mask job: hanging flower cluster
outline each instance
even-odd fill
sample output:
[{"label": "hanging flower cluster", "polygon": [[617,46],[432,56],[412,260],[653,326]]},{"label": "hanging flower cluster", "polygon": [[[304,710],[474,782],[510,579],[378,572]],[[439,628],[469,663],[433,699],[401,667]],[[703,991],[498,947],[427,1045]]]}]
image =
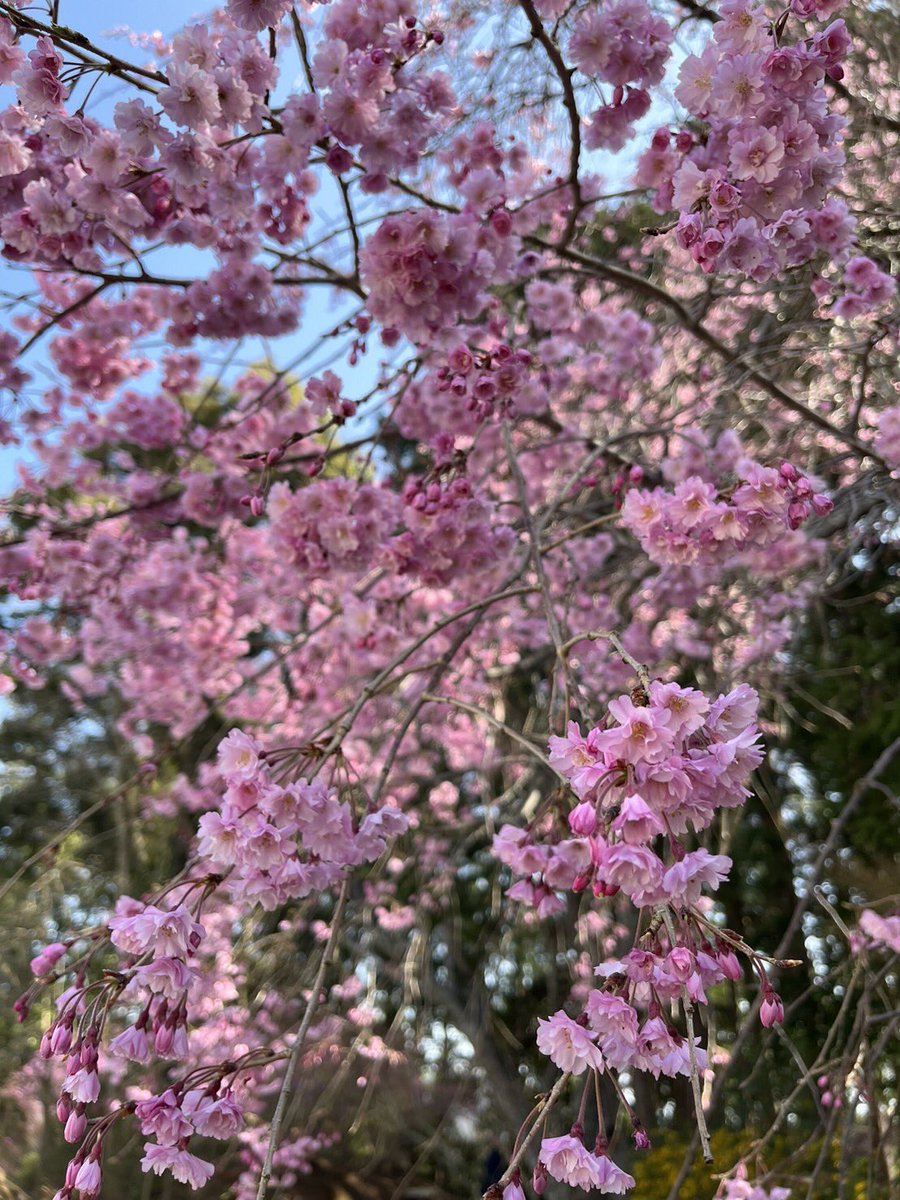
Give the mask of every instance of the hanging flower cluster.
[{"label": "hanging flower cluster", "polygon": [[[699,54],[688,55],[681,67],[676,96],[695,120],[674,136],[668,129],[658,130],[638,167],[637,183],[654,190],[654,206],[659,212],[678,211],[676,238],[703,271],[743,275],[759,281],[822,254],[837,262],[849,258],[856,226],[845,202],[827,197],[843,168],[845,121],[829,110],[824,84],[826,77],[840,80],[851,43],[844,21],[837,19],[824,29],[790,44],[783,41],[784,20],[772,23],[763,5],[755,0],[728,0],[720,5],[711,43]],[[824,5],[800,15],[821,18],[841,5]],[[866,288],[856,291],[856,312],[866,307]],[[885,290],[872,290],[871,305],[879,304]]]},{"label": "hanging flower cluster", "polygon": [[[550,764],[567,782],[578,801],[568,813],[569,839],[540,823],[529,830],[504,826],[494,840],[494,854],[523,879],[510,888],[510,896],[534,905],[542,918],[564,907],[558,892],[591,890],[599,900],[623,894],[635,908],[652,913],[633,950],[595,968],[604,984],[588,994],[576,1019],[561,1011],[538,1023],[537,1046],[564,1074],[573,1075],[645,1071],[654,1076],[698,1076],[707,1069],[706,1054],[690,1023],[687,1035],[676,1028],[668,1014],[673,1004],[705,1005],[710,987],[743,974],[734,949],[749,954],[763,989],[760,1019],[767,1026],[783,1020],[783,1008],[758,957],[731,934],[718,931],[699,904],[704,890],[715,891],[728,876],[732,860],[702,848],[686,850],[684,835],[705,830],[719,810],[743,805],[751,772],[763,760],[756,723],[758,698],[746,685],[711,701],[695,689],[654,681],[610,702],[608,719],[584,735],[573,721],[565,737],[550,738]],[[578,1122],[567,1135],[543,1139],[534,1189],[540,1194],[541,1170],[571,1186],[620,1194],[635,1182],[607,1159],[601,1111],[597,1115],[601,1132],[591,1153],[583,1143],[584,1099]],[[616,1084],[620,1099],[631,1114],[636,1145],[643,1146],[647,1138]]]},{"label": "hanging flower cluster", "polygon": [[834,508],[831,499],[814,489],[814,483],[789,463],[782,463],[778,469],[745,462],[737,466],[738,483],[722,488],[694,474],[679,481],[671,492],[661,487],[628,489],[622,504],[622,523],[637,537],[650,559],[662,565],[685,565],[733,562],[744,549],[761,549],[783,538],[785,529],[796,530],[812,515],[825,516]]},{"label": "hanging flower cluster", "polygon": [[219,811],[204,814],[199,821],[198,853],[214,870],[228,873],[228,888],[242,903],[270,910],[291,900],[334,889],[350,868],[378,859],[389,840],[406,830],[409,821],[399,809],[388,805],[360,815],[319,777],[277,783],[278,762],[289,755],[265,754],[253,739],[236,729],[220,744],[219,763],[226,789]]}]

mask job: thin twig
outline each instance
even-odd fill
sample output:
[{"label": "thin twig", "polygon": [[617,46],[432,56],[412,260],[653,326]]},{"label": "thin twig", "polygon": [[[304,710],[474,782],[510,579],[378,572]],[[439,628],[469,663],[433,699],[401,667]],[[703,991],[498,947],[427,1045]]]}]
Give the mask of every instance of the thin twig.
[{"label": "thin twig", "polygon": [[559,1078],[551,1091],[544,1099],[538,1107],[536,1116],[530,1131],[516,1151],[501,1179],[484,1193],[483,1200],[493,1200],[501,1195],[503,1190],[510,1181],[536,1135],[539,1127],[559,1098],[566,1084],[571,1077],[570,1073],[564,1073]]},{"label": "thin twig", "polygon": [[271,1124],[269,1140],[256,1194],[256,1200],[265,1200],[272,1171],[274,1156],[279,1143],[281,1130],[296,1069],[306,1038],[319,1002],[319,998],[327,969],[339,934],[349,889],[349,875],[343,881],[329,934],[303,1016],[288,1059]]},{"label": "thin twig", "polygon": [[[686,985],[681,984],[681,1001],[685,1015],[690,1065],[690,1075],[699,1139],[704,1160],[708,1165],[714,1161],[710,1145],[709,1134],[702,1103],[702,1091],[696,1052],[693,1016],[693,1004],[687,991]],[[672,948],[677,944],[676,934],[671,915],[667,909],[663,909],[662,916]]]}]

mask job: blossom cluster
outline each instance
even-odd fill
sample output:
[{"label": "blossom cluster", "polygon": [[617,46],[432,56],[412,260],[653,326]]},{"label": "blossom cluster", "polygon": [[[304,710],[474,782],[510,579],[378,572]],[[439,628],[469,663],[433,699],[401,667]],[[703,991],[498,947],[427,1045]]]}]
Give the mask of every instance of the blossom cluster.
[{"label": "blossom cluster", "polygon": [[[75,980],[56,1001],[57,1015],[41,1040],[41,1056],[64,1062],[65,1074],[57,1107],[67,1142],[80,1142],[57,1200],[68,1200],[76,1190],[86,1197],[100,1193],[105,1138],[114,1123],[133,1114],[146,1141],[141,1165],[144,1172],[168,1173],[195,1189],[206,1185],[214,1167],[188,1150],[192,1136],[229,1140],[243,1129],[244,1107],[235,1089],[238,1074],[264,1066],[273,1059],[269,1049],[246,1050],[230,1061],[220,1054],[212,1065],[199,1067],[158,1094],[141,1096],[89,1122],[87,1110],[101,1098],[101,1058],[111,1014],[125,1011],[129,1024],[107,1044],[109,1056],[145,1066],[155,1060],[188,1061],[188,1006],[202,978],[195,961],[207,932],[199,917],[205,903],[227,878],[229,891],[244,912],[258,905],[270,910],[289,901],[334,889],[348,870],[379,858],[389,841],[407,828],[407,818],[391,804],[358,815],[320,778],[291,781],[291,753],[266,754],[251,737],[235,729],[220,743],[218,765],[225,791],[219,808],[200,817],[193,876],[168,888],[169,904],[121,898],[106,925],[88,934],[45,946],[31,961],[35,983],[16,1005],[23,1019],[34,994],[74,970]],[[107,941],[122,957],[117,969],[104,969],[89,983],[88,968]],[[88,948],[68,969],[60,965],[74,945],[86,937]],[[303,1165],[289,1145],[282,1148],[280,1170]],[[272,777],[281,771],[283,786]]]},{"label": "blossom cluster", "polygon": [[462,473],[450,479],[435,476],[429,479],[410,478],[404,490],[406,530],[390,541],[388,553],[399,575],[414,574],[433,586],[467,574],[494,571],[508,562],[516,541],[514,531],[507,526],[496,527],[491,523],[489,507]]},{"label": "blossom cluster", "polygon": [[336,789],[327,785],[321,777],[278,784],[266,755],[249,735],[234,729],[219,746],[219,765],[226,788],[219,811],[204,814],[199,821],[198,853],[215,869],[228,873],[228,889],[244,902],[271,910],[286,902],[333,889],[352,867],[379,859],[388,841],[406,830],[409,821],[400,810],[388,804],[364,814],[354,814],[349,803],[340,799]]},{"label": "blossom cluster", "polygon": [[450,391],[454,397],[465,401],[466,407],[480,423],[496,412],[504,416],[514,412],[516,396],[522,388],[533,356],[526,349],[517,349],[504,342],[487,351],[471,350],[465,343],[459,343],[448,350],[447,365],[439,368],[437,372],[439,391]]},{"label": "blossom cluster", "polygon": [[[539,878],[548,891],[592,888],[596,896],[613,895],[621,890],[639,907],[670,903],[681,909],[697,903],[703,885],[716,889],[730,867],[730,860],[701,848],[686,853],[677,838],[691,828],[698,832],[708,827],[719,809],[739,807],[747,797],[746,779],[762,759],[755,722],[758,701],[755,692],[744,684],[711,703],[697,690],[654,681],[642,704],[624,695],[609,702],[610,723],[583,734],[573,721],[565,736],[550,739],[550,763],[568,783],[578,800],[567,820],[574,837],[545,846],[537,833],[505,825],[495,838],[495,854],[516,873]],[[659,835],[666,835],[673,848],[674,861],[668,866],[648,847]]]},{"label": "blossom cluster", "polygon": [[[674,273],[657,238],[651,284],[635,231],[641,205],[608,203],[581,150],[622,149],[672,61],[673,13],[653,0],[533,1],[544,31],[514,6],[479,28],[480,5],[424,16],[415,0],[343,0],[292,7],[288,0],[230,0],[208,20],[140,41],[155,65],[136,68],[8,5],[0,24],[0,81],[16,91],[0,120],[0,241],[7,262],[36,271],[35,295],[9,299],[16,335],[0,333],[0,385],[20,395],[0,422],[0,443],[28,439],[0,556],[2,597],[16,597],[0,632],[0,692],[57,684],[78,714],[109,717],[140,762],[166,764],[139,804],[151,817],[203,813],[187,874],[146,902],[123,896],[106,925],[41,949],[19,1014],[44,988],[65,987],[40,1050],[62,1077],[58,1114],[76,1151],[57,1200],[98,1194],[108,1130],[129,1117],[146,1140],[142,1169],[203,1188],[213,1167],[192,1153],[193,1137],[239,1138],[241,1200],[255,1196],[270,1134],[262,1122],[273,1079],[248,1098],[238,1075],[268,1070],[295,998],[279,985],[252,1007],[235,994],[234,931],[245,946],[256,906],[279,913],[272,939],[324,935],[314,909],[359,869],[361,901],[381,945],[419,937],[456,887],[463,832],[501,774],[519,787],[521,762],[483,734],[513,684],[556,720],[557,679],[541,679],[556,630],[617,629],[627,650],[668,680],[691,659],[727,679],[768,671],[815,582],[790,575],[818,553],[800,526],[831,508],[818,483],[792,463],[821,462],[840,485],[852,466],[793,413],[750,425],[759,462],[723,427],[735,413],[680,316],[685,248],[703,269],[761,281],[825,252],[844,277],[813,289],[847,320],[887,301],[894,286],[876,261],[852,252],[856,203],[829,198],[842,180],[844,120],[828,108],[828,80],[839,81],[849,42],[835,0],[796,0],[773,24],[752,0],[717,3],[711,46],[684,62],[678,94],[691,119],[656,135],[637,176],[661,212],[678,211]],[[749,685],[716,698],[660,679],[613,699],[601,724],[551,740],[550,765],[564,781],[527,828],[502,827],[494,851],[516,877],[508,891],[531,923],[562,911],[574,895],[640,911],[635,947],[597,968],[597,983],[538,1026],[538,1050],[585,1085],[602,1072],[696,1077],[707,1056],[675,1013],[741,973],[735,952],[748,954],[761,984],[764,1026],[784,1018],[761,961],[710,916],[709,897],[732,867],[705,834],[720,809],[739,807],[760,754]],[[634,1183],[578,1122],[541,1143],[534,1179],[619,1194]],[[357,973],[327,993],[331,1003],[350,1001],[354,1043],[344,1059],[337,1016],[320,1018],[310,1065],[395,1059]],[[272,1187],[291,1192],[333,1138],[310,1128],[275,1147]],[[757,332],[747,290],[710,291],[711,318],[741,354]],[[605,699],[622,691],[626,669],[594,641],[578,649],[578,686]],[[277,338],[298,331],[330,351],[248,369],[240,338]],[[551,83],[532,98],[528,71],[510,106],[493,88],[512,75],[505,53],[534,56]],[[368,400],[352,401],[340,367],[377,353],[385,356]],[[306,294],[346,307],[328,335],[299,328]],[[897,947],[896,918],[863,913],[856,946]],[[900,409],[885,411],[876,445],[889,465],[900,465]],[[442,48],[470,95],[486,80],[482,104],[458,105],[451,79],[435,67]],[[96,1115],[132,1063],[153,1081]],[[196,754],[212,713],[230,732],[213,763]],[[417,828],[414,863],[387,849],[409,826]],[[724,600],[735,632],[723,636],[703,611]],[[45,353],[54,375],[46,389],[25,368]],[[204,339],[233,344],[203,365]],[[522,1200],[521,1176],[514,1173],[503,1200]],[[875,419],[861,386],[859,427]],[[762,466],[782,439],[787,464]],[[666,323],[654,315],[671,282]],[[175,1080],[173,1063],[204,1063]],[[337,431],[359,414],[346,445]]]},{"label": "blossom cluster", "polygon": [[622,524],[636,537],[651,560],[664,565],[734,562],[742,550],[763,548],[783,538],[785,530],[797,530],[811,515],[825,516],[833,509],[833,502],[815,488],[813,482],[787,461],[777,469],[744,460],[735,464],[738,483],[724,488],[693,474],[679,481],[671,492],[662,487],[628,489],[622,503]]},{"label": "blossom cluster", "polygon": [[634,123],[649,111],[651,98],[647,88],[659,84],[671,52],[674,30],[665,19],[654,13],[643,0],[614,0],[612,4],[586,9],[577,20],[569,42],[569,55],[580,71],[591,79],[606,82],[614,87],[613,102],[599,106],[590,116],[585,132],[585,143],[591,149],[620,150],[634,131]]},{"label": "blossom cluster", "polygon": [[312,78],[321,99],[304,95],[298,109],[304,124],[327,134],[332,143],[326,162],[336,174],[350,170],[355,150],[366,174],[365,190],[374,193],[385,190],[388,174],[415,166],[433,137],[444,128],[456,102],[450,80],[445,72],[417,69],[417,61],[429,45],[441,45],[444,35],[435,23],[419,21],[414,0],[340,0],[331,5],[323,26],[324,37],[312,62]]},{"label": "blossom cluster", "polygon": [[215,1167],[187,1151],[188,1141],[194,1134],[218,1140],[228,1140],[240,1131],[244,1121],[243,1110],[229,1087],[220,1089],[219,1081],[215,1080],[206,1087],[170,1088],[162,1093],[136,1103],[135,1112],[143,1136],[156,1138],[144,1144],[145,1155],[141,1161],[142,1170],[159,1175],[168,1170],[177,1181],[186,1183],[194,1189],[202,1188],[212,1176]]},{"label": "blossom cluster", "polygon": [[732,1177],[723,1180],[716,1192],[715,1200],[788,1200],[791,1195],[791,1189],[777,1186],[771,1187],[750,1181],[746,1164],[741,1161]]},{"label": "blossom cluster", "polygon": [[[200,898],[193,909],[183,901],[167,908],[122,897],[110,922],[90,939],[88,954],[77,960],[75,981],[56,1000],[57,1015],[41,1039],[40,1054],[44,1058],[64,1061],[65,1073],[56,1110],[67,1142],[81,1144],[69,1164],[58,1200],[68,1200],[75,1190],[85,1197],[97,1195],[101,1190],[104,1140],[115,1121],[134,1112],[144,1136],[157,1138],[145,1145],[144,1171],[170,1171],[176,1179],[198,1189],[207,1182],[214,1168],[186,1150],[192,1134],[228,1139],[242,1126],[243,1116],[228,1087],[219,1092],[221,1074],[203,1088],[167,1090],[163,1095],[125,1104],[89,1122],[87,1110],[101,1098],[100,1055],[109,1013],[120,1004],[139,1011],[131,1024],[108,1043],[109,1054],[145,1065],[154,1057],[182,1061],[188,1056],[187,1013],[189,995],[197,973],[191,962],[204,939],[205,928],[195,917],[209,891],[207,884],[183,889],[186,898],[199,892]],[[66,970],[51,974],[78,939],[46,946],[31,963],[39,987],[48,986]],[[105,972],[92,983],[85,982],[86,967],[105,935],[123,957],[118,970]]]},{"label": "blossom cluster", "polygon": [[703,131],[699,137],[690,124],[673,138],[668,128],[659,130],[639,163],[636,182],[653,190],[653,203],[658,212],[678,211],[677,239],[704,271],[740,274],[758,281],[824,253],[834,262],[849,256],[856,224],[844,202],[826,196],[840,177],[843,162],[844,119],[829,110],[823,80],[842,77],[841,63],[850,49],[850,37],[842,19],[791,45],[780,40],[761,3],[756,0],[726,0],[720,7],[711,42],[701,53],[689,55],[682,64],[676,96]]},{"label": "blossom cluster", "polygon": [[605,1138],[598,1136],[592,1152],[585,1146],[582,1128],[576,1123],[567,1134],[542,1140],[533,1182],[535,1192],[539,1195],[545,1190],[547,1175],[573,1188],[584,1190],[597,1190],[604,1194],[622,1195],[636,1184],[634,1178],[615,1164],[606,1152]]},{"label": "blossom cluster", "polygon": [[[390,338],[392,330],[416,342],[424,342],[464,321],[475,320],[488,303],[488,287],[510,278],[513,250],[509,223],[499,211],[486,223],[470,212],[447,215],[423,208],[386,218],[362,249],[360,257],[361,278],[368,289],[368,309]],[[503,186],[498,175],[496,187]]]},{"label": "blossom cluster", "polygon": [[264,537],[298,569],[310,576],[347,573],[382,562],[400,577],[414,576],[433,584],[479,572],[498,570],[507,559],[516,539],[508,526],[493,523],[491,510],[460,469],[450,479],[440,458],[430,477],[410,477],[400,500],[384,489],[368,484],[357,484],[345,478],[321,479],[297,491],[280,481],[270,488],[266,508],[272,526]]},{"label": "blossom cluster", "polygon": [[860,915],[857,928],[851,936],[851,944],[857,949],[872,947],[880,949],[887,949],[895,953],[900,953],[900,912],[885,917],[870,909],[864,909]]},{"label": "blossom cluster", "polygon": [[[537,1047],[564,1073],[646,1071],[655,1077],[698,1074],[707,1068],[699,1037],[681,1035],[666,1014],[671,1003],[706,1004],[708,989],[725,980],[742,978],[733,938],[720,936],[698,908],[704,889],[716,890],[727,877],[732,860],[702,848],[687,850],[682,841],[687,832],[707,829],[719,809],[738,807],[747,798],[749,773],[763,760],[756,729],[757,695],[746,684],[712,701],[695,689],[655,680],[609,702],[609,719],[584,735],[573,721],[564,737],[551,737],[549,763],[569,785],[577,800],[566,821],[573,837],[560,837],[540,824],[528,830],[504,825],[494,839],[494,854],[522,878],[508,894],[536,906],[540,917],[562,908],[557,892],[591,890],[597,899],[622,893],[636,908],[670,912],[664,937],[660,930],[664,918],[655,917],[633,950],[594,969],[604,984],[588,993],[577,1019],[562,1011],[538,1022]],[[607,1161],[602,1137],[593,1154],[584,1147],[580,1125],[561,1138],[544,1138],[538,1162],[551,1176],[570,1185],[620,1194],[635,1181]],[[754,958],[763,991],[761,1021],[767,1026],[783,1019],[783,1006]],[[635,1144],[644,1145],[645,1136],[634,1118]],[[668,861],[657,848],[668,845]]]}]

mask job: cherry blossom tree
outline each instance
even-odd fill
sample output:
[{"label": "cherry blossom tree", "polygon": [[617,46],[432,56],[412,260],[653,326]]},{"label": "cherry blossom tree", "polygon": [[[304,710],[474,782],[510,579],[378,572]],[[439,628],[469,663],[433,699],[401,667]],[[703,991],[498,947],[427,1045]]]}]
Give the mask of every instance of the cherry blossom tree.
[{"label": "cherry blossom tree", "polygon": [[[233,0],[172,34],[87,35],[88,5],[0,3],[0,234],[9,284],[0,346],[1,438],[18,463],[0,541],[4,703],[53,714],[35,785],[94,743],[87,799],[60,794],[33,824],[14,807],[3,905],[24,905],[30,976],[9,999],[30,1037],[6,1087],[26,1109],[50,1093],[69,1165],[33,1186],[64,1200],[156,1185],[251,1200],[298,1195],[343,1163],[401,1166],[386,1196],[424,1180],[452,1197],[627,1192],[653,1170],[656,1133],[688,1128],[670,1200],[702,1161],[707,1197],[884,1196],[899,1176],[891,1148],[899,920],[883,882],[840,878],[840,864],[870,845],[853,823],[895,808],[900,738],[888,721],[853,779],[815,782],[816,745],[799,757],[790,732],[801,724],[829,744],[857,719],[795,683],[816,616],[856,577],[883,577],[882,608],[895,593],[900,414],[889,375],[896,348],[890,187],[897,91],[885,65],[895,20],[885,10],[828,0],[679,2],[671,1]],[[740,902],[766,865],[753,840],[776,837],[783,924],[765,937]],[[752,1081],[765,1062],[779,1082],[757,1103]],[[800,818],[815,806],[822,834],[803,839]],[[744,1136],[723,1158],[716,1137],[729,1126]],[[115,860],[80,836],[115,837]]]}]

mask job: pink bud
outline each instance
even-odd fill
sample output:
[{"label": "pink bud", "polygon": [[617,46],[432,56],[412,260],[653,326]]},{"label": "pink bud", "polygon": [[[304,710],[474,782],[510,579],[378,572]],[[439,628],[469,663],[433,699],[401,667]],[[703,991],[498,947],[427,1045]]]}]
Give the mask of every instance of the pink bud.
[{"label": "pink bud", "polygon": [[79,1105],[69,1115],[65,1125],[64,1134],[65,1140],[69,1143],[79,1142],[84,1135],[87,1125],[87,1119],[85,1114],[83,1105]]},{"label": "pink bud", "polygon": [[788,514],[788,523],[791,530],[797,530],[809,515],[809,508],[805,503],[798,501],[794,501],[789,505]]},{"label": "pink bud", "polygon": [[154,1041],[154,1047],[157,1054],[164,1057],[171,1050],[174,1039],[174,1033],[172,1028],[165,1023],[157,1029]]},{"label": "pink bud", "polygon": [[597,816],[594,804],[582,800],[569,814],[568,820],[571,830],[580,836],[591,836],[597,829]]},{"label": "pink bud", "polygon": [[71,1024],[63,1021],[52,1027],[51,1036],[51,1050],[54,1055],[61,1055],[67,1053],[72,1043],[72,1039]]},{"label": "pink bud", "polygon": [[733,981],[739,981],[742,977],[742,971],[739,961],[733,951],[728,950],[724,951],[720,951],[717,957],[717,962],[721,970],[725,977]]},{"label": "pink bud", "polygon": [[33,974],[38,977],[48,974],[66,951],[66,947],[60,943],[52,943],[44,948],[36,957],[31,960],[30,967]]},{"label": "pink bud", "polygon": [[787,481],[791,483],[796,483],[800,477],[798,470],[790,463],[786,461],[781,463],[779,470],[779,474]]},{"label": "pink bud", "polygon": [[548,1180],[548,1172],[542,1162],[538,1161],[534,1169],[532,1180],[532,1186],[536,1195],[540,1196],[545,1192]]},{"label": "pink bud", "polygon": [[778,994],[771,990],[765,993],[760,1010],[760,1019],[763,1026],[769,1028],[784,1021],[784,1011],[783,1004]]},{"label": "pink bud", "polygon": [[508,237],[512,230],[512,218],[508,211],[504,209],[495,209],[490,218],[492,228],[497,235],[501,237]]}]

